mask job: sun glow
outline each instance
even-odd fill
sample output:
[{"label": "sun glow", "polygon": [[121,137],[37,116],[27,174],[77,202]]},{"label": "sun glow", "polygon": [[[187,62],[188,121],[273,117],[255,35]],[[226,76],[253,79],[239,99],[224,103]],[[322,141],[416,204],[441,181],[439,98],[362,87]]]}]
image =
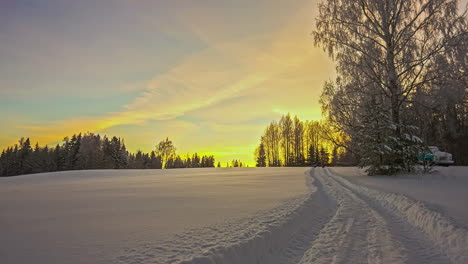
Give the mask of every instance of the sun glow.
[{"label": "sun glow", "polygon": [[[318,98],[324,81],[333,77],[335,67],[326,54],[314,46],[310,36],[316,3],[308,1],[298,1],[286,10],[281,6],[269,5],[275,11],[288,12],[286,17],[266,16],[264,21],[271,21],[271,25],[259,32],[247,30],[234,39],[218,24],[206,20],[202,9],[182,9],[178,24],[154,29],[194,44],[199,48],[188,51],[184,49],[178,50],[182,55],[170,63],[165,63],[160,71],[116,87],[107,91],[106,101],[113,101],[113,94],[122,92],[121,86],[135,95],[127,98],[127,102],[119,107],[110,109],[104,108],[97,113],[86,115],[75,114],[63,119],[11,118],[4,122],[8,127],[0,139],[0,145],[5,146],[16,142],[19,137],[29,137],[43,144],[57,143],[65,136],[88,131],[101,134],[114,135],[125,138],[130,151],[138,150],[151,151],[159,140],[169,136],[185,152],[213,153],[222,163],[237,158],[250,165],[254,164],[253,153],[265,126],[280,115],[290,113],[304,120],[317,120],[321,118]],[[104,79],[116,78],[118,72],[133,72],[133,68],[122,65],[120,70],[109,67],[106,71],[96,69],[95,74]],[[154,46],[141,51],[146,55],[137,57],[142,62],[133,65],[148,65],[146,60],[163,55],[154,51]],[[81,60],[79,52],[68,52],[68,60]],[[76,97],[82,110],[91,105],[87,100]],[[154,16],[139,14],[146,19],[142,23],[151,22]],[[44,60],[44,70],[54,67]],[[61,83],[61,87],[67,87],[71,83]],[[67,111],[67,106],[61,106],[62,111]],[[178,51],[168,55],[177,56]],[[182,27],[174,30],[173,26]],[[149,66],[146,71],[152,72]]]}]

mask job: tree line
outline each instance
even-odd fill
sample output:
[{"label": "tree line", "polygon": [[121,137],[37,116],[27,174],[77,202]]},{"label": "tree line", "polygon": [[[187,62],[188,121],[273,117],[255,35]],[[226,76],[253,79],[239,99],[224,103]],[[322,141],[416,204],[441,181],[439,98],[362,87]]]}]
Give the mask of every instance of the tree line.
[{"label": "tree line", "polygon": [[135,169],[190,168],[215,167],[215,158],[211,155],[198,155],[197,153],[183,157],[176,153],[176,149],[171,140],[167,138],[159,143],[154,150],[149,153],[145,153],[139,150],[135,153],[131,153],[127,150],[123,139],[115,137],[110,138],[106,136],[102,137],[98,134],[89,133],[81,134],[65,137],[62,144],[58,144],[54,147],[45,146],[41,147],[37,142],[33,148],[29,138],[21,138],[18,143],[3,150],[0,156],[0,176],[9,176],[25,174],[72,170],[105,169]]},{"label": "tree line", "polygon": [[418,153],[427,151],[427,145],[434,145],[445,149],[453,154],[456,164],[468,165],[468,67],[468,28],[466,20],[467,9],[459,10],[459,0],[403,0],[383,1],[377,0],[339,1],[327,0],[319,4],[319,14],[316,20],[316,27],[312,34],[316,45],[322,47],[336,63],[337,76],[335,80],[325,83],[321,99],[322,111],[328,123],[326,137],[338,146],[353,154],[359,161],[360,166],[366,167],[369,174],[393,174],[402,171],[414,171]]},{"label": "tree line", "polygon": [[296,115],[293,119],[289,113],[287,115],[283,115],[279,121],[272,121],[266,128],[260,140],[260,144],[255,151],[256,167],[263,167],[294,166],[309,166],[343,164],[352,162],[352,158],[348,156],[346,152],[342,150],[340,151],[339,147],[331,144],[325,137],[326,127],[325,123],[317,121],[301,121]]},{"label": "tree line", "polygon": [[[227,162],[229,163],[226,163],[226,167],[245,167],[245,165],[242,161],[235,159],[230,162],[232,163]],[[220,164],[217,166],[220,167]]]}]

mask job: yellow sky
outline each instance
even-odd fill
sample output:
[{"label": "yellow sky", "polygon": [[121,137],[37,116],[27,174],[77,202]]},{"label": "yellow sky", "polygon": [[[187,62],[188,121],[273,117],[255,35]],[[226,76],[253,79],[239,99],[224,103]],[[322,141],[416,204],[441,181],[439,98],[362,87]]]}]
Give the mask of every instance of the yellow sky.
[{"label": "yellow sky", "polygon": [[[158,142],[167,136],[173,140],[180,154],[197,152],[205,154],[213,154],[223,165],[234,158],[239,159],[250,165],[254,165],[253,153],[265,126],[288,111],[304,120],[317,120],[321,118],[318,100],[323,83],[334,77],[334,65],[321,49],[314,47],[311,33],[316,12],[316,1],[297,1],[296,6],[288,9],[288,13],[276,27],[269,26],[267,31],[244,34],[238,39],[229,38],[226,25],[205,15],[205,11],[182,10],[177,17],[177,21],[184,29],[182,33],[147,16],[141,16],[147,23],[157,25],[158,29],[166,34],[180,38],[187,35],[202,43],[202,47],[176,61],[171,67],[148,78],[127,83],[124,90],[133,92],[135,96],[129,98],[120,106],[91,115],[73,115],[66,118],[50,120],[21,120],[9,121],[14,128],[7,131],[6,136],[0,137],[0,145],[12,144],[19,136],[31,137],[33,141],[50,144],[58,141],[67,135],[88,131],[125,138],[127,147],[131,152],[136,150],[151,151]],[[288,3],[274,1],[278,6],[275,11],[281,13],[281,6]],[[259,19],[266,15],[259,13]],[[265,14],[272,17],[276,14]]]}]

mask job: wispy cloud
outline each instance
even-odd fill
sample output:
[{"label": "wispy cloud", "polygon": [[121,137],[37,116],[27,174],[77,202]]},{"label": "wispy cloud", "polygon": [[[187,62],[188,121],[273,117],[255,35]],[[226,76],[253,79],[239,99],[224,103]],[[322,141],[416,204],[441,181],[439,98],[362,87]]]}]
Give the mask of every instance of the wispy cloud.
[{"label": "wispy cloud", "polygon": [[[118,90],[142,90],[141,94],[117,111],[90,118],[75,118],[50,122],[35,122],[29,125],[21,124],[21,129],[42,142],[54,142],[66,135],[83,131],[97,132],[101,131],[136,138],[133,148],[143,148],[148,145],[152,148],[155,139],[141,140],[143,136],[176,136],[180,143],[191,145],[183,150],[198,149],[203,145],[206,151],[221,153],[243,153],[244,157],[250,157],[266,122],[257,122],[253,124],[251,120],[266,120],[277,117],[280,112],[291,112],[305,119],[318,118],[320,112],[317,101],[323,82],[329,78],[333,71],[333,65],[320,50],[313,47],[309,32],[312,26],[311,4],[306,4],[292,13],[282,26],[260,34],[246,35],[239,39],[218,36],[224,29],[208,20],[191,24],[189,15],[184,21],[185,30],[190,30],[190,34],[203,42],[205,47],[201,50],[183,58],[176,65],[146,81],[139,81],[117,87]],[[124,126],[136,126],[140,132],[133,130],[125,133]],[[224,31],[223,36],[230,34]]]}]

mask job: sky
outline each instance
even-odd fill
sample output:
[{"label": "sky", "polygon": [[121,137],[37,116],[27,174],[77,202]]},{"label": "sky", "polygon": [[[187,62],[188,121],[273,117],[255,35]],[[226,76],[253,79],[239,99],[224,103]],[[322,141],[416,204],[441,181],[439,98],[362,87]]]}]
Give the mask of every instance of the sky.
[{"label": "sky", "polygon": [[317,1],[303,0],[216,1],[162,0],[65,1],[59,0],[0,0],[0,122],[2,130],[0,134],[0,149],[13,144],[21,137],[30,137],[33,143],[54,144],[75,133],[91,132],[124,138],[129,151],[151,151],[159,141],[167,137],[173,140],[179,154],[191,153],[212,154],[223,164],[234,159],[239,159],[250,165],[254,165],[254,151],[266,126],[288,112],[304,120],[319,120],[321,116],[318,100],[324,82],[335,77],[335,66],[322,49],[314,46],[311,34],[317,12]]}]

